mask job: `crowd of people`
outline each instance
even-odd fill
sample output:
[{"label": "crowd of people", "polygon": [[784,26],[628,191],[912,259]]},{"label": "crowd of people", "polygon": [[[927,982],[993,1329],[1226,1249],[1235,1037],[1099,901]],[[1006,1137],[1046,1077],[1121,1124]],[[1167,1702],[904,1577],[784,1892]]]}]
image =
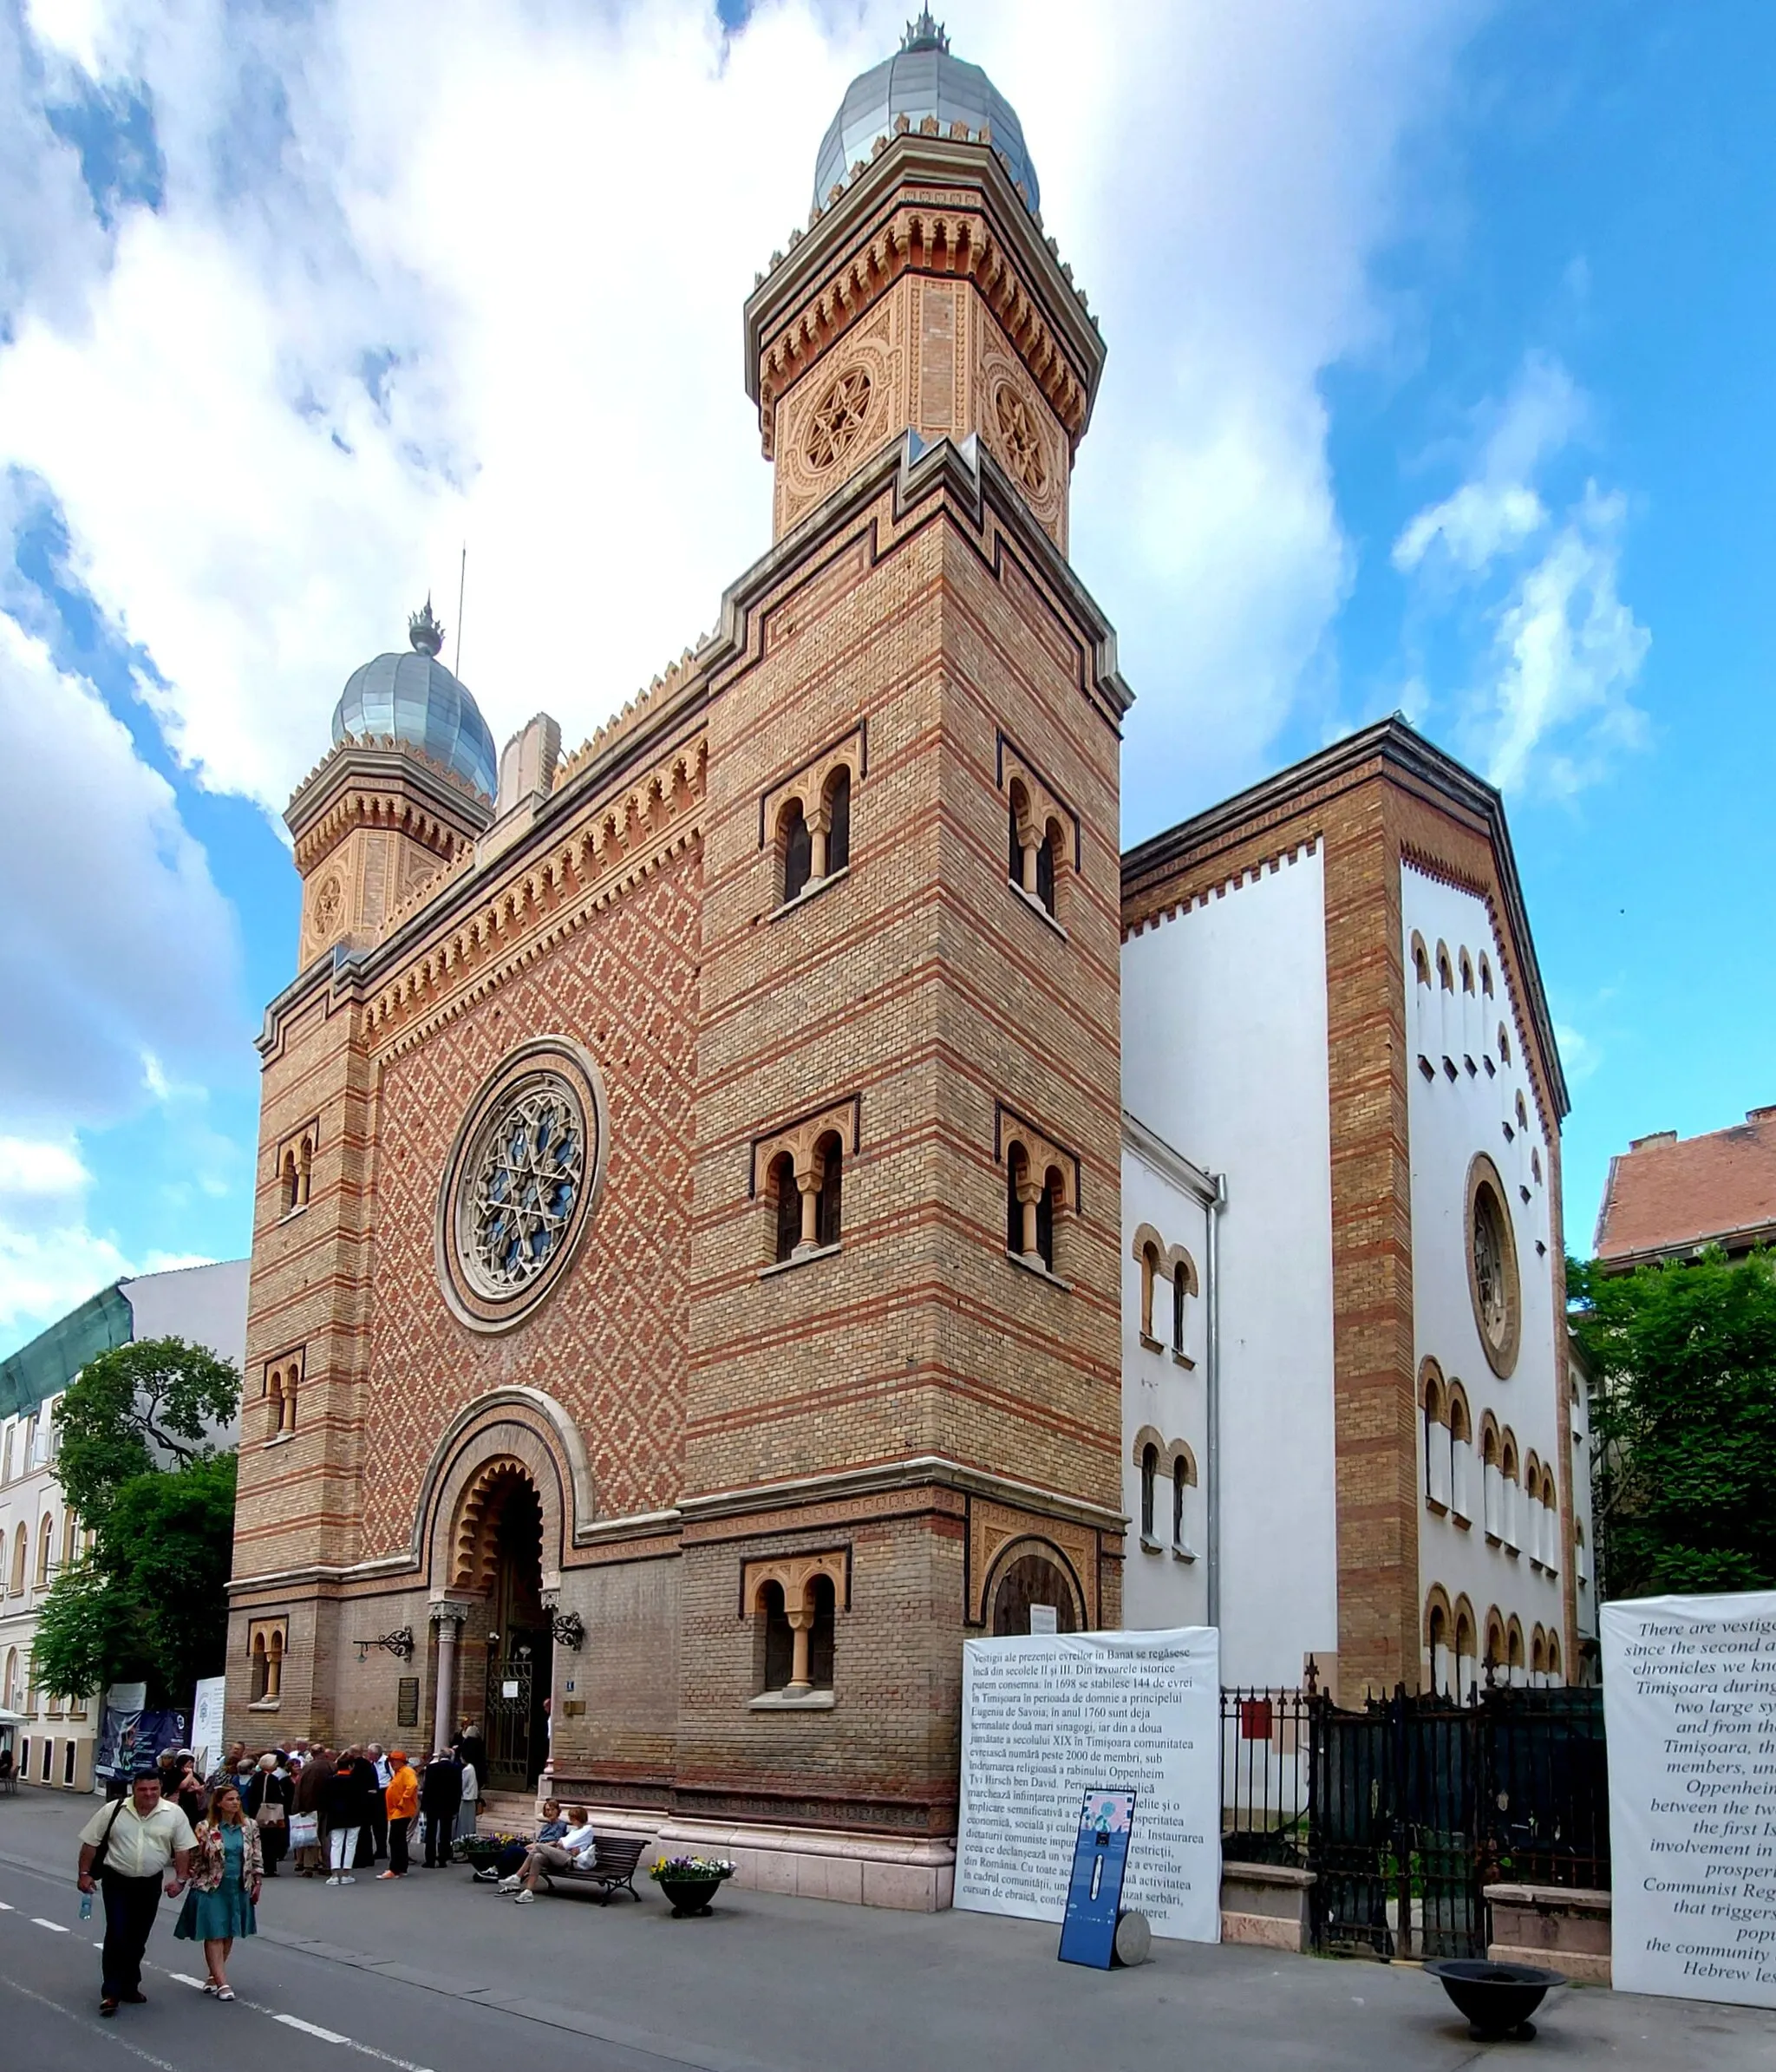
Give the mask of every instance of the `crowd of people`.
[{"label": "crowd of people", "polygon": [[[78,1883],[83,1895],[101,1894],[105,1914],[101,2014],[114,2017],[120,2004],[141,2003],[141,1963],[161,1896],[186,1898],[173,1934],[203,1945],[207,1975],[203,1991],[225,2003],[234,1998],[225,1968],[236,1938],[253,1936],[263,1886],[287,1860],[296,1875],[323,1879],[330,1887],[352,1885],[357,1870],[387,1861],[379,1878],[397,1880],[408,1873],[416,1841],[429,1868],[449,1864],[458,1839],[474,1834],[487,1750],[472,1722],[465,1718],[451,1746],[430,1751],[417,1769],[404,1750],[372,1742],[332,1749],[304,1741],[253,1754],[239,1741],[206,1776],[190,1749],[174,1749],[138,1767],[128,1793],[100,1809],[81,1831]],[[532,1849],[515,1844],[516,1856],[491,1873],[522,1898]],[[538,1842],[551,1849],[568,1829],[552,1801]]]}]

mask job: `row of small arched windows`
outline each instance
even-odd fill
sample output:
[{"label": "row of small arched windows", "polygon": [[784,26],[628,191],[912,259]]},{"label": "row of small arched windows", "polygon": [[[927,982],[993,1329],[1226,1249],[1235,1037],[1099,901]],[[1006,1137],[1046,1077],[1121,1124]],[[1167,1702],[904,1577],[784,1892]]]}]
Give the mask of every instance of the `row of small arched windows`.
[{"label": "row of small arched windows", "polygon": [[[35,1569],[31,1564],[29,1531],[26,1523],[19,1523],[14,1538],[10,1580],[10,1594],[22,1595],[26,1592],[28,1579],[34,1576],[36,1588],[45,1589],[56,1568],[54,1557],[56,1521],[52,1513],[44,1513],[38,1529]],[[63,1514],[62,1565],[67,1565],[77,1558],[79,1528],[74,1510],[68,1508]]]},{"label": "row of small arched windows", "polygon": [[1145,1550],[1157,1552],[1162,1548],[1158,1532],[1159,1500],[1162,1483],[1170,1503],[1170,1548],[1179,1558],[1192,1561],[1197,1558],[1191,1540],[1188,1491],[1198,1487],[1197,1466],[1192,1450],[1182,1439],[1162,1444],[1157,1435],[1144,1432],[1137,1440],[1137,1459],[1139,1469],[1139,1514],[1141,1543]]},{"label": "row of small arched windows", "polygon": [[[1512,1428],[1499,1424],[1489,1409],[1481,1419],[1479,1451],[1480,1516],[1487,1539],[1514,1555],[1523,1551],[1519,1504],[1527,1508],[1528,1550],[1532,1565],[1555,1574],[1558,1571],[1560,1539],[1557,1484],[1551,1465],[1539,1461],[1532,1449],[1525,1459]],[[1474,1431],[1466,1390],[1459,1379],[1445,1380],[1434,1360],[1425,1361],[1420,1382],[1427,1506],[1466,1525],[1474,1518]]]},{"label": "row of small arched windows", "polygon": [[1472,1603],[1464,1594],[1453,1605],[1442,1585],[1433,1585],[1427,1598],[1425,1639],[1432,1690],[1438,1695],[1468,1700],[1481,1684],[1552,1686],[1564,1683],[1558,1632],[1537,1622],[1527,1638],[1520,1619],[1514,1613],[1508,1619],[1494,1606],[1485,1615],[1483,1651]]}]

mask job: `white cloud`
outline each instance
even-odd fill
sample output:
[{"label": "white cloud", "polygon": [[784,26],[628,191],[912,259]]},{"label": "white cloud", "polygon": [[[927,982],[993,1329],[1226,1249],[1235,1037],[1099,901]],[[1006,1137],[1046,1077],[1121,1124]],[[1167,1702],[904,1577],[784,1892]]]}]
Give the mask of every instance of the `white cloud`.
[{"label": "white cloud", "polygon": [[1603,1061],[1600,1048],[1574,1026],[1557,1021],[1553,1028],[1564,1072],[1570,1086],[1575,1088],[1593,1077]]},{"label": "white cloud", "polygon": [[0,1206],[20,1201],[65,1200],[82,1195],[91,1177],[74,1146],[65,1142],[0,1136]]},{"label": "white cloud", "polygon": [[[166,169],[164,211],[126,213],[108,271],[91,267],[85,318],[34,304],[0,360],[0,454],[42,475],[66,510],[85,581],[165,679],[151,694],[174,748],[211,783],[278,806],[323,746],[330,703],[355,663],[400,638],[404,611],[431,587],[449,618],[460,543],[470,546],[463,670],[500,735],[546,700],[571,741],[714,620],[721,590],[767,544],[769,482],[741,382],[738,310],[755,270],[806,215],[814,149],[847,79],[898,40],[904,6],[872,3],[859,21],[810,0],[778,0],[725,42],[707,0],[595,10],[403,0],[336,12],[63,0],[32,14],[74,61],[147,92]],[[1139,741],[1188,742],[1146,811],[1249,773],[1312,674],[1350,574],[1329,480],[1321,373],[1381,336],[1365,268],[1396,222],[1398,144],[1433,113],[1469,6],[1259,0],[1238,10],[1126,4],[1085,34],[1075,6],[985,0],[951,12],[957,52],[984,63],[1019,108],[1043,180],[1046,213],[1104,318],[1111,364],[1079,480],[1074,536],[1083,571],[1121,624]]]},{"label": "white cloud", "polygon": [[1479,680],[1468,691],[1457,723],[1463,746],[1500,788],[1569,795],[1603,775],[1616,753],[1644,743],[1647,719],[1629,696],[1651,641],[1618,592],[1620,545],[1626,501],[1589,483],[1557,522],[1536,480],[1588,425],[1589,402],[1565,368],[1547,355],[1531,353],[1505,401],[1480,414],[1486,428],[1473,474],[1448,497],[1418,512],[1400,534],[1391,557],[1397,570],[1421,579],[1433,605],[1464,588],[1489,598],[1490,639]]},{"label": "white cloud", "polygon": [[206,856],[180,823],[170,786],[139,760],[129,735],[87,682],[57,670],[44,646],[0,611],[0,968],[16,986],[29,977],[28,996],[0,1016],[0,1126],[35,1138],[114,1121],[143,1105],[142,1053],[178,1058],[195,1078],[222,1047],[245,1040],[236,1014],[236,950],[233,916],[210,879]]}]

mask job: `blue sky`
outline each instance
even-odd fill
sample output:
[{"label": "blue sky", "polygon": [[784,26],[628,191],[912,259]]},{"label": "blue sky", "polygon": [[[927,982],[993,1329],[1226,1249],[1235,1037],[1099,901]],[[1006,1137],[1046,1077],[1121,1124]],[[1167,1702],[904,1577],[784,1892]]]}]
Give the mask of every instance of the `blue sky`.
[{"label": "blue sky", "polygon": [[[546,698],[576,742],[714,621],[722,587],[766,544],[769,482],[740,376],[740,300],[805,212],[815,146],[848,77],[896,42],[905,6],[772,5],[264,7],[197,0],[174,15],[128,0],[0,0],[0,1353],[117,1272],[246,1248],[261,1008],[292,973],[296,886],[277,811],[323,747],[338,687],[433,587],[448,619],[467,540],[463,670],[500,738]],[[1564,1141],[1569,1242],[1585,1251],[1609,1155],[1648,1129],[1718,1128],[1775,1095],[1766,801],[1773,762],[1773,285],[1771,10],[1257,0],[1248,8],[955,0],[950,31],[1019,106],[1053,229],[1101,316],[1111,357],[1075,481],[1074,559],[1116,623],[1137,703],[1126,757],[1125,838],[1135,840],[1393,709],[1502,783],[1575,1103]]]}]

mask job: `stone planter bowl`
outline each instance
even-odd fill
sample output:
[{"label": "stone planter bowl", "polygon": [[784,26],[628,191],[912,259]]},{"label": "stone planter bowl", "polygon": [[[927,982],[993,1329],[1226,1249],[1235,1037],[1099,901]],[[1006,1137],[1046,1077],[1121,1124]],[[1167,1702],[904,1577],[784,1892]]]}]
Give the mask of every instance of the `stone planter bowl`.
[{"label": "stone planter bowl", "polygon": [[728,1873],[717,1875],[690,1877],[662,1877],[656,1880],[670,1906],[674,1918],[710,1915],[713,1910],[713,1899]]},{"label": "stone planter bowl", "polygon": [[1423,1971],[1439,1979],[1454,2006],[1469,2020],[1471,2037],[1477,2041],[1493,2041],[1510,2036],[1524,2041],[1533,2038],[1537,2031],[1531,2018],[1550,1988],[1567,1984],[1564,1974],[1534,1966],[1480,1959],[1446,1959],[1426,1963]]}]

